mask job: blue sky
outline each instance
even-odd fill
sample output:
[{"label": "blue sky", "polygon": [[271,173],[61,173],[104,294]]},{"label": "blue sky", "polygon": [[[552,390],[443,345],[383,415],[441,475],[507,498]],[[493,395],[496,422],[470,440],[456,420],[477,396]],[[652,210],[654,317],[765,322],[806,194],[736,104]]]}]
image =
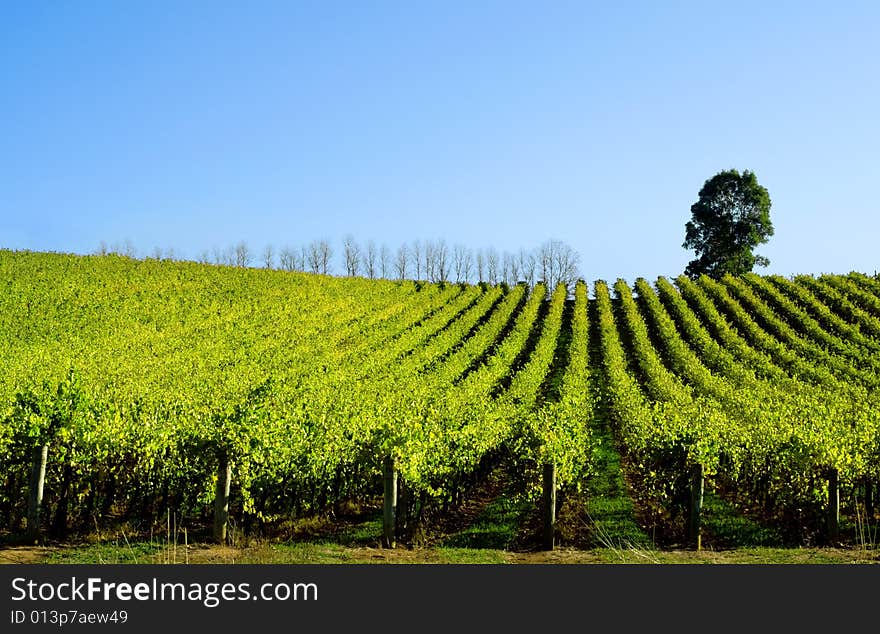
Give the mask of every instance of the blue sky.
[{"label": "blue sky", "polygon": [[74,3],[4,2],[0,16],[0,248],[88,253],[98,246],[130,240],[142,255],[159,246],[189,256],[244,240],[255,250],[329,239],[339,255],[345,234],[395,247],[419,239],[513,251],[560,239],[580,253],[582,275],[588,280],[678,275],[694,255],[681,247],[690,210],[704,181],[725,168],[750,169],[770,193],[775,236],[757,251],[771,259],[770,274],[876,271],[880,221],[875,187],[880,181],[880,4],[872,2],[611,2],[76,2]]}]

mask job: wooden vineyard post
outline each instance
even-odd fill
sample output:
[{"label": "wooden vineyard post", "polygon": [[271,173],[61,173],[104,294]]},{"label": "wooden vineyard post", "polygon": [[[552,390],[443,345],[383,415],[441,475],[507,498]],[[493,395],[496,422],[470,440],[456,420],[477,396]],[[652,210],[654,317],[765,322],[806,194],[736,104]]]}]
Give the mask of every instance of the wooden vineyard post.
[{"label": "wooden vineyard post", "polygon": [[828,504],[827,513],[828,537],[832,542],[836,542],[839,537],[839,510],[840,506],[839,491],[839,473],[837,469],[832,469],[829,474],[828,479]]},{"label": "wooden vineyard post", "polygon": [[48,451],[48,445],[44,445],[34,448],[32,468],[30,477],[28,503],[27,530],[28,538],[35,540],[39,538],[43,502],[44,488]]},{"label": "wooden vineyard post", "polygon": [[214,539],[219,543],[225,543],[227,539],[229,500],[231,485],[231,464],[228,459],[228,457],[225,453],[220,456],[215,492],[214,509]]},{"label": "wooden vineyard post", "polygon": [[556,470],[555,463],[544,463],[543,468],[543,546],[545,550],[554,550],[556,520]]},{"label": "wooden vineyard post", "polygon": [[704,486],[703,464],[697,464],[694,468],[692,475],[691,488],[691,495],[688,537],[690,542],[697,551],[701,550],[701,515],[703,502]]},{"label": "wooden vineyard post", "polygon": [[395,531],[397,504],[397,474],[394,463],[393,457],[389,455],[384,459],[384,503],[383,526],[383,547],[388,548],[395,548]]}]

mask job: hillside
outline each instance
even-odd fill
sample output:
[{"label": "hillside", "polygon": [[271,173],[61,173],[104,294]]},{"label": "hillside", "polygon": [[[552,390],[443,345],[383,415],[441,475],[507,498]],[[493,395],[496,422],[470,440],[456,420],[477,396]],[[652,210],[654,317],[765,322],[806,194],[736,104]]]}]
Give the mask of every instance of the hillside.
[{"label": "hillside", "polygon": [[[751,275],[740,277],[579,283],[575,289],[372,280],[155,260],[0,251],[0,474],[0,531],[53,537],[121,523],[147,531],[174,517],[228,540],[227,527],[244,534],[277,534],[288,523],[305,517],[342,517],[346,508],[379,508],[390,477],[397,483],[393,530],[386,519],[385,536],[405,545],[427,540],[486,492],[521,503],[521,544],[541,542],[541,492],[559,494],[553,510],[563,512],[555,543],[596,543],[606,531],[622,530],[628,540],[664,544],[725,543],[718,527],[697,513],[702,504],[751,524],[789,544],[851,541],[866,518],[875,522],[876,483],[880,477],[880,281],[862,274],[782,277]],[[543,486],[552,464],[556,487]],[[566,533],[581,518],[586,529]]]}]

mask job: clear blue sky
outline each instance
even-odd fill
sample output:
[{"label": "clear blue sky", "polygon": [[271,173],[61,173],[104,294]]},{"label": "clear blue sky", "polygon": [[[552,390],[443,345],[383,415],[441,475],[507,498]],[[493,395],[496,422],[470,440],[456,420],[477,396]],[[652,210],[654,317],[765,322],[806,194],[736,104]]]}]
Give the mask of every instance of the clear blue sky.
[{"label": "clear blue sky", "polygon": [[678,275],[694,253],[681,248],[690,208],[705,180],[724,168],[751,169],[770,193],[775,236],[757,251],[771,259],[770,273],[872,272],[879,268],[880,209],[880,3],[874,2],[237,2],[89,2],[5,2],[0,9],[0,248],[84,252],[127,239],[144,255],[159,245],[195,259],[200,252],[244,240],[255,250],[329,238],[339,254],[345,234],[390,245],[429,239],[511,251],[561,239],[578,251],[586,280]]}]

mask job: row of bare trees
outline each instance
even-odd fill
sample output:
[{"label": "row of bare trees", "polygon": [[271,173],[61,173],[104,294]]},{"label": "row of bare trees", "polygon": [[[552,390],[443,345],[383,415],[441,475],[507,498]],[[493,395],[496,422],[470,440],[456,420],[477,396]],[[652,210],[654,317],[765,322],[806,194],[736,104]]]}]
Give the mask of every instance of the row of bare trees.
[{"label": "row of bare trees", "polygon": [[[417,240],[399,245],[394,253],[386,244],[378,245],[372,240],[360,243],[350,234],[343,239],[341,258],[344,276],[377,279],[414,279],[419,280],[513,285],[522,282],[532,286],[538,281],[545,281],[550,290],[561,282],[572,288],[579,275],[579,254],[568,245],[558,240],[548,240],[535,249],[520,249],[516,252],[499,251],[492,247],[485,249],[473,249],[460,244],[449,246],[445,240]],[[307,272],[329,275],[334,274],[333,259],[334,251],[328,239],[320,239],[297,248],[286,246],[278,250],[270,243],[260,253],[253,252],[244,240],[223,249],[214,247],[213,252],[203,251],[198,258],[200,263],[242,267],[257,266],[272,269]],[[117,245],[109,248],[102,242],[97,254],[116,253],[135,258],[134,250],[128,240],[122,249]],[[157,248],[151,256],[157,259],[181,259],[171,250],[163,251]]]},{"label": "row of bare trees", "polygon": [[297,249],[286,247],[276,252],[274,245],[268,245],[259,253],[253,252],[244,240],[224,249],[214,248],[212,253],[203,250],[197,261],[206,264],[211,264],[240,267],[259,267],[284,270],[309,272],[328,275],[332,273],[332,262],[333,250],[329,241],[324,239],[314,241]]},{"label": "row of bare trees", "polygon": [[460,244],[450,246],[443,240],[416,241],[400,244],[394,253],[385,244],[378,246],[372,241],[360,244],[350,234],[343,239],[342,260],[344,275],[351,277],[398,279],[416,279],[437,282],[441,281],[497,284],[502,282],[511,285],[521,282],[531,285],[540,280],[545,281],[550,289],[560,282],[572,287],[579,276],[579,254],[568,245],[558,240],[549,240],[533,250],[521,249],[514,253],[493,248],[475,250]]}]

